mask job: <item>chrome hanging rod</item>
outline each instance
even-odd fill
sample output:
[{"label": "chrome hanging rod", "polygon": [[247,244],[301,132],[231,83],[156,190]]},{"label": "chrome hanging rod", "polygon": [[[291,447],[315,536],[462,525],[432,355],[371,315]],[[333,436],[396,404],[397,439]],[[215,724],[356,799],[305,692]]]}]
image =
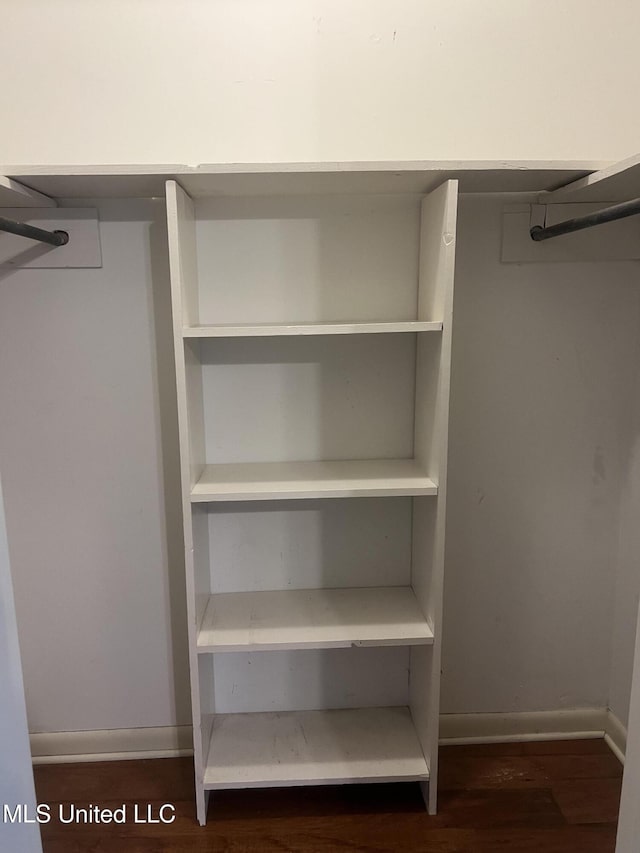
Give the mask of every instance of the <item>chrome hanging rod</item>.
[{"label": "chrome hanging rod", "polygon": [[0,217],[0,231],[3,231],[46,243],[55,247],[66,245],[69,241],[69,237],[68,232],[61,230],[49,231],[29,225]]},{"label": "chrome hanging rod", "polygon": [[542,241],[565,234],[574,232],[609,222],[635,215],[640,214],[640,198],[638,198],[598,210],[582,217],[570,219],[547,227],[537,225],[530,228],[530,235],[533,241]]}]

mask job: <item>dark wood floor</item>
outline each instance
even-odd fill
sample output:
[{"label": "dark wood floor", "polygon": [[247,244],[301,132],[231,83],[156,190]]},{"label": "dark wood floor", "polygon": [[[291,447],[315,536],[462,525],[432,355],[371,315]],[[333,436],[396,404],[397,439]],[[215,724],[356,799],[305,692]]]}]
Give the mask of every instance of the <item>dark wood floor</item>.
[{"label": "dark wood floor", "polygon": [[[42,828],[45,853],[166,853],[198,851],[269,853],[355,851],[411,851],[432,853],[613,853],[621,781],[621,766],[601,740],[446,747],[441,751],[440,811],[436,817],[427,816],[416,784],[377,785],[219,792],[210,806],[207,828],[195,824],[190,759],[172,759],[36,767],[38,801],[51,803],[56,817]],[[172,825],[61,825],[57,819],[57,804],[61,802],[114,808],[127,802],[130,814],[134,803],[158,807],[164,803],[175,804],[177,817]]]}]

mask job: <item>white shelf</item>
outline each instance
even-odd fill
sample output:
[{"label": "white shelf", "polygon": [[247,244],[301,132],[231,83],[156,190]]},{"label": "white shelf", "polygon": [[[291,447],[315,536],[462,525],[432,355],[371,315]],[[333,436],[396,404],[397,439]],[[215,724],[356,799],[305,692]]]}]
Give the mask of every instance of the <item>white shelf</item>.
[{"label": "white shelf", "polygon": [[314,589],[228,593],[212,595],[209,600],[198,635],[197,644],[199,652],[341,648],[356,646],[423,645],[433,644],[433,634],[410,587],[380,587],[373,588]]},{"label": "white shelf", "polygon": [[56,207],[56,202],[52,199],[6,177],[0,174],[0,207],[19,208],[29,208],[33,207],[38,208]]},{"label": "white shelf", "polygon": [[[441,623],[457,189],[454,165],[403,164],[297,164],[289,166],[237,166],[181,170],[180,183],[166,183],[181,474],[198,821],[206,824],[207,789],[418,780],[430,814],[436,813]],[[541,174],[488,164],[479,172],[462,174],[469,190],[497,180],[528,185]],[[284,341],[286,337],[387,334],[387,339],[313,340],[275,352],[257,352],[251,337]],[[438,496],[416,501],[327,501],[287,506],[288,499]],[[239,349],[214,355],[189,341],[236,338]],[[410,193],[412,197],[366,201],[361,194]],[[248,462],[247,447],[255,460],[324,458],[329,461]],[[217,196],[228,196],[229,210],[210,211]],[[365,235],[379,255],[362,257]],[[202,512],[197,503],[220,502],[219,511]],[[103,177],[95,173],[81,179],[84,190]],[[413,583],[410,589],[401,568],[410,562]],[[359,586],[338,588],[347,572]],[[551,184],[563,183],[563,174],[554,170]]]},{"label": "white shelf", "polygon": [[437,495],[437,486],[424,472],[414,459],[393,459],[304,462],[215,464],[206,466],[202,475],[191,491],[191,502],[267,500],[313,498],[418,495]]},{"label": "white shelf", "polygon": [[320,193],[335,193],[341,195],[352,192],[377,193],[392,192],[427,193],[451,178],[460,180],[460,191],[465,193],[542,191],[561,186],[609,165],[607,161],[593,160],[441,160],[432,161],[343,162],[339,163],[207,164],[195,166],[173,164],[93,166],[83,165],[0,165],[0,173],[50,196],[66,198],[140,198],[163,197],[167,179],[176,179],[192,197],[223,195],[245,196]]},{"label": "white shelf", "polygon": [[249,325],[233,325],[229,324],[188,326],[183,329],[183,337],[188,338],[251,337],[286,336],[337,335],[391,333],[437,332],[442,330],[442,322],[414,321],[396,321],[398,322],[316,323],[292,324],[271,324],[265,323]]},{"label": "white shelf", "polygon": [[572,203],[597,202],[603,205],[623,202],[640,196],[640,155],[636,154],[624,160],[608,165],[600,170],[576,180],[540,198],[541,203]]},{"label": "white shelf", "polygon": [[218,715],[214,718],[207,765],[204,774],[204,789],[263,787],[334,784],[353,782],[371,782],[429,780],[429,771],[408,708],[395,707],[341,710]]}]

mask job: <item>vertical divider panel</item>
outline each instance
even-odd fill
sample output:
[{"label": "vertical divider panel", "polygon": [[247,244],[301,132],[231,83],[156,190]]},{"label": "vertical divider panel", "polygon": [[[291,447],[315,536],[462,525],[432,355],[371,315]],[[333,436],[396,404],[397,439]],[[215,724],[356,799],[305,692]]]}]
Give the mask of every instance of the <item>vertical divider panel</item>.
[{"label": "vertical divider panel", "polygon": [[198,321],[198,285],[194,204],[190,198],[175,181],[167,181],[166,192],[174,345],[176,370],[185,563],[190,675],[194,746],[194,757],[197,815],[200,824],[205,825],[208,797],[203,786],[213,715],[213,706],[207,709],[210,713],[203,715],[201,700],[213,703],[213,666],[208,656],[200,664],[197,652],[197,632],[210,589],[207,506],[191,508],[191,488],[201,475],[205,463],[204,422],[202,395],[202,372],[199,356],[199,341],[184,342],[182,332],[184,325],[195,325]]},{"label": "vertical divider panel", "polygon": [[434,644],[430,647],[412,647],[410,670],[410,706],[413,719],[429,768],[429,784],[423,784],[423,793],[429,812],[435,814],[437,805],[437,788],[442,620],[445,538],[449,404],[457,199],[457,181],[447,181],[422,200],[418,299],[418,320],[428,319],[443,322],[442,335],[418,334],[416,361],[416,386],[414,455],[426,472],[438,485],[438,498],[416,497],[413,501],[412,587],[434,634]]}]

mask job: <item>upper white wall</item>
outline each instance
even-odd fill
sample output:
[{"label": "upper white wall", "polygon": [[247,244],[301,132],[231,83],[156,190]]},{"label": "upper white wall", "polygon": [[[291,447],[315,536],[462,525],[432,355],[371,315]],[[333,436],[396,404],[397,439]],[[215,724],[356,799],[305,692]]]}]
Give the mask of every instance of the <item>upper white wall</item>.
[{"label": "upper white wall", "polygon": [[637,150],[638,119],[629,97],[631,81],[637,81],[637,36],[640,29],[640,4],[635,0],[565,0],[561,3],[538,0],[393,0],[190,0],[111,0],[102,4],[76,0],[7,0],[2,4],[3,42],[0,54],[2,135],[0,139],[0,162],[7,164],[177,163],[375,159],[621,159]]}]

